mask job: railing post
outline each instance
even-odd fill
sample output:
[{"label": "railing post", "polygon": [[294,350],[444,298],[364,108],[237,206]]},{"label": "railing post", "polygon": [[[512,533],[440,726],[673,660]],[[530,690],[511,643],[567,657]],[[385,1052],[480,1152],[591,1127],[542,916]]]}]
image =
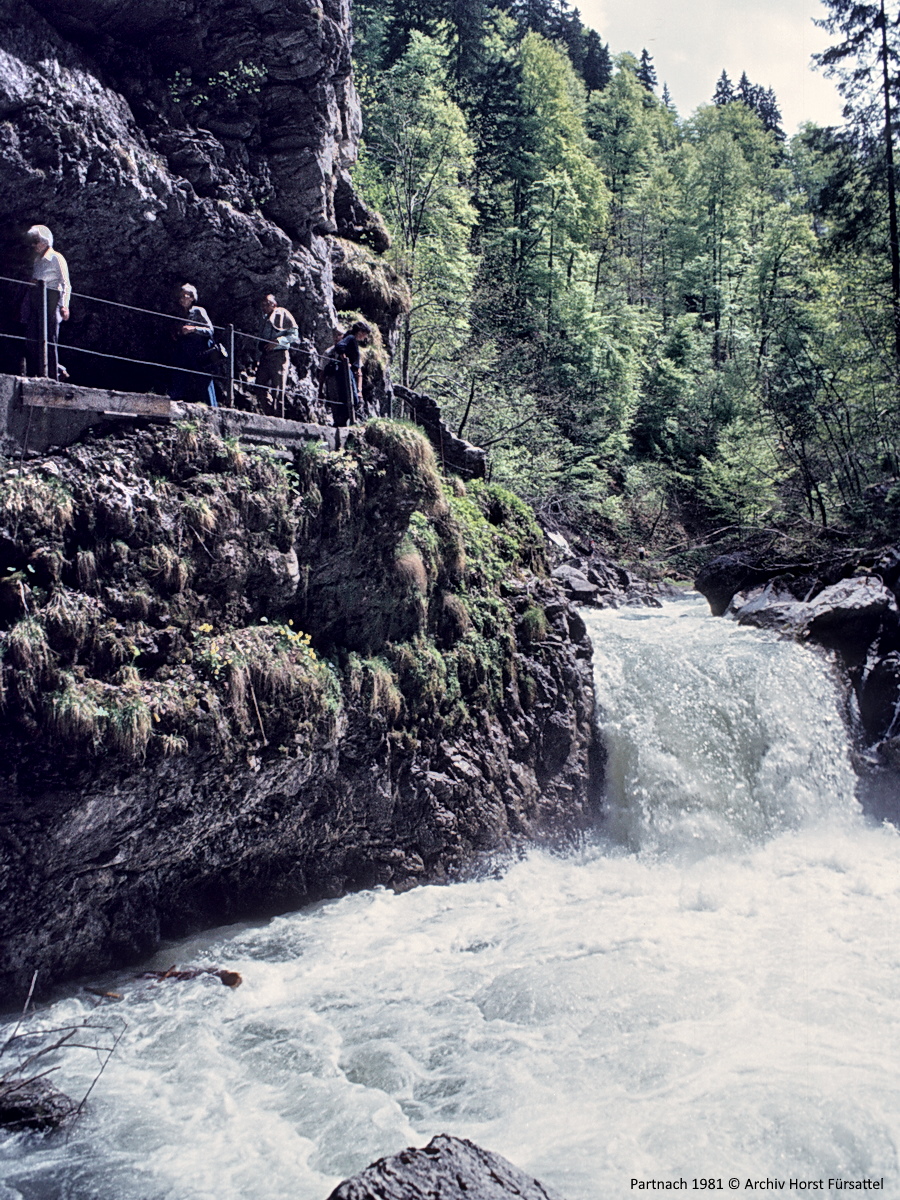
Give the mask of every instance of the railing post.
[{"label": "railing post", "polygon": [[40,314],[39,335],[40,340],[39,349],[38,373],[41,378],[46,378],[48,374],[48,324],[47,301],[47,287],[46,280],[42,279],[37,282],[38,301]]},{"label": "railing post", "polygon": [[235,349],[234,328],[233,324],[229,324],[226,328],[227,340],[228,362],[227,399],[227,403],[228,407],[234,407],[234,386],[236,370],[235,369]]}]

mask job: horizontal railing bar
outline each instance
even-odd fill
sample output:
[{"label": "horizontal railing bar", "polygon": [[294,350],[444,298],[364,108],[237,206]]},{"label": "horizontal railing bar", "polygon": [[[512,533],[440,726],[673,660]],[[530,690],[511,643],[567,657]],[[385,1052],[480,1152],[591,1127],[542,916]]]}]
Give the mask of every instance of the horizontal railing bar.
[{"label": "horizontal railing bar", "polygon": [[174,365],[170,363],[161,363],[148,360],[139,360],[80,347],[69,344],[60,344],[59,350],[64,353],[72,351],[138,365],[145,365],[159,367],[169,371],[174,371],[178,373],[193,374],[207,378],[215,378],[214,372],[206,371],[199,371],[189,368]]},{"label": "horizontal railing bar", "polygon": [[[73,297],[104,304],[122,309],[175,321],[185,321],[185,316],[180,314],[167,313],[156,310],[150,310],[140,307],[72,291]],[[235,334],[253,341],[262,342],[269,342],[271,338],[254,335],[239,329],[235,329]],[[38,281],[17,279],[0,275],[0,280],[25,286],[33,286]],[[217,332],[227,332],[227,326],[217,326],[213,324],[211,328]],[[302,351],[300,347],[291,347],[311,357],[315,354],[321,356],[318,352]]]},{"label": "horizontal railing bar", "polygon": [[[60,344],[63,352],[74,351],[136,365],[147,365],[209,377],[209,373],[146,360],[139,360],[123,356],[91,350],[69,344]],[[161,312],[72,291],[71,295],[77,298],[104,304],[125,310],[184,323],[186,319],[185,315]],[[327,353],[296,346],[282,347],[301,354],[312,360],[317,359],[320,366],[328,357]],[[234,329],[234,335],[259,343],[271,342],[271,338],[251,334],[239,329]],[[28,287],[35,286],[39,281],[14,278],[0,275],[0,281]],[[22,335],[0,334],[0,336],[16,340],[27,341]],[[226,333],[229,327],[210,325],[213,332]]]},{"label": "horizontal railing bar", "polygon": [[[103,298],[95,297],[73,291],[71,296],[104,304],[147,315],[151,315],[185,323],[187,314],[177,314],[160,312],[156,310],[148,310],[140,307],[113,301]],[[224,332],[227,327],[210,325],[214,331]]]}]

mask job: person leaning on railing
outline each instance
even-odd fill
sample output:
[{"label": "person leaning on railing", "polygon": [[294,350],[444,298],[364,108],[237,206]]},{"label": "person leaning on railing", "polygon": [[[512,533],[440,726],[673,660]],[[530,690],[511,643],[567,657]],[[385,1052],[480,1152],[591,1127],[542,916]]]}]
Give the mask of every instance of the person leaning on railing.
[{"label": "person leaning on railing", "polygon": [[196,303],[198,297],[197,288],[186,282],[176,292],[176,315],[181,318],[183,323],[173,322],[174,364],[176,369],[173,373],[169,391],[170,399],[206,403],[213,407],[218,407],[213,377],[203,373],[209,365],[211,353],[215,346],[212,323],[205,309]]},{"label": "person leaning on railing", "polygon": [[[71,289],[68,267],[65,258],[53,248],[53,234],[46,225],[34,225],[25,234],[34,254],[32,280],[38,283],[42,280],[46,286],[47,375],[51,380],[68,379],[68,371],[58,363],[58,335],[61,321],[68,320]],[[22,308],[22,321],[26,330],[26,362],[29,375],[35,376],[41,373],[41,344],[43,332],[38,287],[26,287]]]}]

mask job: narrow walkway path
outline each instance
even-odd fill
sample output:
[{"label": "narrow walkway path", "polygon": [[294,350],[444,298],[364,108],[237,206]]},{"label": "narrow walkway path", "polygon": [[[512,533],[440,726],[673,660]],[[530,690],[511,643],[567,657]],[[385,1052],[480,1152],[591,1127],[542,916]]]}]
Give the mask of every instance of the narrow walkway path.
[{"label": "narrow walkway path", "polygon": [[0,375],[0,451],[10,456],[44,452],[51,447],[69,445],[80,439],[88,429],[111,421],[149,420],[162,423],[190,419],[213,424],[223,437],[236,437],[245,442],[289,449],[299,442],[322,441],[331,449],[338,449],[345,444],[349,430],[224,408],[211,409],[199,404],[188,404],[152,394],[113,391],[8,375]]}]

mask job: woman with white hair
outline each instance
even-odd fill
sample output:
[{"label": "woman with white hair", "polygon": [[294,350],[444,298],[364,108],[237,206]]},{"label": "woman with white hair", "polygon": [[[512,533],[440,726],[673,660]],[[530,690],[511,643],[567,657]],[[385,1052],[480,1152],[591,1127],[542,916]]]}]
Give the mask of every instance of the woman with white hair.
[{"label": "woman with white hair", "polygon": [[[68,320],[71,289],[68,267],[65,258],[53,248],[53,234],[46,225],[34,225],[25,234],[34,254],[32,281],[46,283],[47,337],[47,374],[50,379],[68,378],[68,374],[58,361],[58,338],[60,322]],[[37,286],[28,287],[23,308],[23,321],[26,327],[26,356],[29,373],[36,376],[40,370],[40,352],[42,325]]]},{"label": "woman with white hair", "polygon": [[213,327],[206,310],[197,304],[198,292],[192,284],[185,283],[176,290],[176,313],[180,321],[173,324],[174,364],[177,369],[173,374],[169,392],[170,399],[207,403],[212,407],[218,407],[214,382],[211,376],[197,373],[209,368],[209,356],[214,348]]}]

